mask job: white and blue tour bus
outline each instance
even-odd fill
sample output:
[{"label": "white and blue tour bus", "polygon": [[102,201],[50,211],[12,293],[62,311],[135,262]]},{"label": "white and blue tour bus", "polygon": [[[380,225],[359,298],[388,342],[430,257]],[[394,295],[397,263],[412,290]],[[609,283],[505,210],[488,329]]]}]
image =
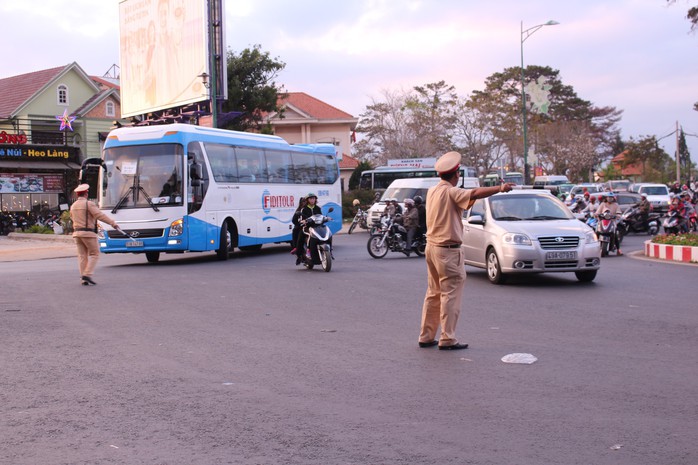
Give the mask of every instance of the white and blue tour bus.
[{"label": "white and blue tour bus", "polygon": [[334,146],[330,144],[290,144],[276,136],[237,132],[184,124],[117,128],[110,132],[104,146],[97,192],[99,207],[116,221],[126,234],[106,226],[100,233],[100,250],[105,253],[144,253],[149,263],[158,261],[161,253],[180,253],[192,251],[214,251],[222,261],[237,247],[242,250],[259,250],[263,244],[290,242],[293,228],[291,220],[300,198],[311,192],[316,194],[324,214],[333,218],[328,224],[333,233],[341,228],[341,195],[338,165]]}]

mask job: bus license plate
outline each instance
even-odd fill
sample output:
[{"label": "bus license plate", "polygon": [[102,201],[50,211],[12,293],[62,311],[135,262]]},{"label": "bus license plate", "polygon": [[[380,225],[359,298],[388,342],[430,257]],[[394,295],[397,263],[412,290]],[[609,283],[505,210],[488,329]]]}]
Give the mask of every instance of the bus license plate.
[{"label": "bus license plate", "polygon": [[562,252],[546,252],[546,260],[562,260],[577,259],[577,251],[566,251]]},{"label": "bus license plate", "polygon": [[129,241],[124,245],[127,247],[141,247],[144,245],[143,241]]}]

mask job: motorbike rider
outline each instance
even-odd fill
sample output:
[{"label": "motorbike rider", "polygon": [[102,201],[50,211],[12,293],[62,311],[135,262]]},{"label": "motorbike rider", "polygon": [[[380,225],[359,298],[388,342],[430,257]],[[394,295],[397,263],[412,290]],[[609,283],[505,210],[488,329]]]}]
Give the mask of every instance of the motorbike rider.
[{"label": "motorbike rider", "polygon": [[647,194],[641,194],[641,199],[638,205],[638,209],[641,221],[643,225],[646,225],[649,215],[652,210],[652,206],[650,202],[649,202],[647,198]]},{"label": "motorbike rider", "polygon": [[408,258],[412,250],[412,244],[417,231],[419,219],[419,214],[415,206],[415,201],[407,197],[404,202],[406,208],[403,217],[404,226],[407,232],[406,249],[403,251]]},{"label": "motorbike rider", "polygon": [[588,202],[586,206],[582,209],[580,213],[584,215],[586,217],[590,217],[595,215],[598,206],[596,203],[596,197],[594,196],[588,196]]},{"label": "motorbike rider", "polygon": [[389,217],[389,218],[393,218],[394,217],[396,213],[396,209],[393,200],[397,201],[396,200],[392,198],[385,198],[386,206],[383,214]]},{"label": "motorbike rider", "polygon": [[402,215],[403,211],[402,207],[401,207],[396,198],[392,198],[392,203],[395,209],[395,214],[399,214]]},{"label": "motorbike rider", "polygon": [[[296,265],[300,265],[304,251],[304,245],[307,235],[305,231],[305,224],[307,219],[312,216],[318,214],[322,215],[322,211],[320,207],[317,203],[317,195],[313,193],[309,193],[306,197],[306,204],[300,211],[300,216],[301,218],[299,222],[302,227],[298,235],[298,241],[296,247],[296,254],[297,256]],[[331,254],[333,249],[332,242],[332,238],[331,236],[329,242]],[[334,258],[333,254],[331,258]]]},{"label": "motorbike rider", "polygon": [[685,213],[685,217],[687,221],[686,228],[688,230],[690,230],[690,224],[689,224],[691,217],[696,216],[696,211],[694,206],[691,201],[692,195],[687,191],[683,191],[680,196],[680,197],[684,204]]},{"label": "motorbike rider", "polygon": [[426,234],[426,210],[422,196],[418,196],[420,195],[414,197],[415,208],[417,209],[419,215],[418,224],[418,232],[421,234]]},{"label": "motorbike rider", "polygon": [[292,243],[293,248],[290,253],[297,255],[298,248],[297,244],[301,229],[301,212],[303,208],[307,205],[307,201],[306,197],[301,196],[299,200],[299,204],[297,208],[292,217],[292,222],[294,226],[292,232]]},{"label": "motorbike rider", "polygon": [[[619,205],[616,201],[615,194],[612,192],[607,192],[605,196],[605,200],[601,202],[596,212],[596,216],[600,219],[606,211],[609,211],[612,216],[615,217],[614,222],[621,216],[621,210]],[[620,248],[620,244],[616,242],[616,254],[621,257],[623,254]]]}]

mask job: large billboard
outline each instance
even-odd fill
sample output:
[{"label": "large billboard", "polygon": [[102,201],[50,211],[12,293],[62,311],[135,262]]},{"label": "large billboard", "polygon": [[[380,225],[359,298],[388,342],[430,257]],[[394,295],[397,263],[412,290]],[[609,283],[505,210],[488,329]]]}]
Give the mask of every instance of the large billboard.
[{"label": "large billboard", "polygon": [[206,100],[208,96],[201,75],[208,70],[207,21],[206,0],[122,0],[119,5],[120,21],[120,75],[122,117],[138,115]]}]

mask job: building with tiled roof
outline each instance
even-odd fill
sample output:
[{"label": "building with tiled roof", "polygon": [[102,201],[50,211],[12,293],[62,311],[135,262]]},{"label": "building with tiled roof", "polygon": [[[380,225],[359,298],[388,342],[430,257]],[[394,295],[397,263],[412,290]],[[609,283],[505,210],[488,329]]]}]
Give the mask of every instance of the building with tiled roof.
[{"label": "building with tiled roof", "polygon": [[623,178],[632,180],[634,182],[642,182],[644,173],[642,163],[639,162],[626,164],[625,159],[627,153],[627,149],[614,157],[611,161],[616,171],[620,172]]},{"label": "building with tiled roof", "polygon": [[[284,110],[269,115],[268,120],[272,127],[275,134],[293,144],[300,143],[330,143],[336,145],[341,168],[343,162],[350,152],[358,119],[346,112],[303,92],[288,92],[279,101],[279,106]],[[351,172],[346,176],[347,168],[343,168],[342,175],[342,189],[346,190]],[[346,165],[352,164],[349,160]]]},{"label": "building with tiled roof", "polygon": [[76,62],[67,65],[0,79],[0,201],[3,209],[11,211],[26,211],[48,202],[50,208],[58,207],[60,195],[65,197],[77,183],[80,164],[85,158],[100,157],[103,144],[103,135],[109,131],[114,121],[121,118],[119,86],[105,79],[90,77]]}]

